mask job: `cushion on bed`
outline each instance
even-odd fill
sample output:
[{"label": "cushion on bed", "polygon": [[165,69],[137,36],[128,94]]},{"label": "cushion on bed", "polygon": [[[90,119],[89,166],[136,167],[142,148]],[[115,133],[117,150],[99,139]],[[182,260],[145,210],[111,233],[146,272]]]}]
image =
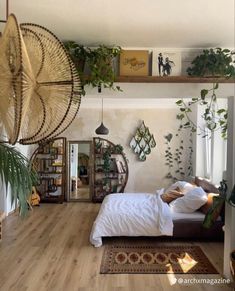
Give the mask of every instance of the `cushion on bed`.
[{"label": "cushion on bed", "polygon": [[180,189],[178,187],[174,190],[169,190],[169,191],[162,194],[161,197],[161,198],[163,201],[164,202],[169,204],[170,203],[176,199],[181,197],[185,195],[180,191]]},{"label": "cushion on bed", "polygon": [[207,193],[207,201],[204,205],[199,208],[199,212],[200,211],[205,214],[207,214],[208,211],[211,207],[213,203],[213,197],[219,196],[219,194],[215,193]]},{"label": "cushion on bed", "polygon": [[174,190],[178,188],[179,188],[180,191],[184,194],[196,187],[196,186],[192,184],[185,181],[177,181],[177,182],[171,185],[166,191],[167,192],[171,191],[169,190]]},{"label": "cushion on bed", "polygon": [[207,202],[207,195],[205,191],[200,187],[194,187],[194,188],[188,191],[184,196],[173,201],[169,204],[171,208],[174,212],[187,213],[191,213],[197,210],[198,209]]}]

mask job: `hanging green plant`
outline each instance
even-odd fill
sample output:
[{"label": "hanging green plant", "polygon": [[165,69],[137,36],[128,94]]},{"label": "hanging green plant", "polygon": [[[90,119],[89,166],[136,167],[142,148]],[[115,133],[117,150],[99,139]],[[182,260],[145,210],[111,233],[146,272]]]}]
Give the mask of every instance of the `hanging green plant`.
[{"label": "hanging green plant", "polygon": [[215,77],[219,76],[230,77],[235,76],[235,61],[233,58],[233,54],[234,56],[235,52],[228,49],[216,48],[210,48],[212,49],[207,49],[203,50],[203,53],[196,57],[192,62],[192,67],[187,68],[187,73],[191,76],[210,76]]},{"label": "hanging green plant", "polygon": [[87,60],[89,68],[90,68],[90,75],[86,83],[92,85],[92,87],[98,87],[98,90],[101,91],[101,87],[107,88],[119,91],[122,91],[120,87],[121,86],[115,86],[114,84],[115,78],[115,74],[113,68],[113,62],[115,57],[119,56],[121,52],[121,48],[120,46],[114,47],[108,47],[104,45],[100,45],[98,48],[89,51],[88,60]]},{"label": "hanging green plant", "polygon": [[83,46],[84,45],[79,44],[74,41],[65,41],[63,43],[69,55],[73,61],[79,75],[83,89],[82,87],[82,94],[84,97],[85,93],[84,86],[85,86],[87,82],[85,77],[84,74],[84,70],[85,64],[89,56],[90,50],[91,49]]},{"label": "hanging green plant", "polygon": [[[180,113],[177,115],[177,119],[181,121],[180,129],[189,129],[193,132],[196,132],[198,128],[198,133],[202,135],[202,137],[206,137],[208,134],[206,128],[211,132],[215,131],[220,130],[222,138],[227,139],[227,120],[228,116],[227,113],[227,109],[221,108],[218,107],[217,98],[215,91],[219,88],[218,84],[213,84],[213,87],[210,89],[201,89],[200,97],[192,98],[187,104],[182,98],[175,103],[179,106]],[[204,111],[201,117],[205,122],[205,129],[199,126],[193,122],[190,116],[191,110],[193,104],[198,104],[204,107]]]},{"label": "hanging green plant", "polygon": [[173,155],[170,143],[173,137],[173,134],[169,133],[168,135],[164,136],[165,140],[166,140],[165,145],[166,143],[167,149],[165,151],[165,158],[166,162],[165,165],[168,166],[168,172],[165,178],[175,180],[172,173],[172,169],[174,165],[173,164]]},{"label": "hanging green plant", "polygon": [[[170,133],[164,137],[166,141],[165,144],[166,144],[165,157],[166,162],[165,163],[168,167],[168,172],[165,178],[170,179],[174,182],[178,180],[186,179],[188,177],[192,176],[192,169],[193,171],[192,162],[192,155],[193,151],[192,142],[192,137],[190,133],[189,137],[189,146],[187,147],[184,146],[184,140],[182,136],[181,138],[178,132],[174,137],[172,133]],[[171,143],[173,139],[177,141],[178,147],[177,147],[173,150],[171,146]],[[188,156],[187,163],[187,165],[183,166],[183,158],[184,156]]]}]

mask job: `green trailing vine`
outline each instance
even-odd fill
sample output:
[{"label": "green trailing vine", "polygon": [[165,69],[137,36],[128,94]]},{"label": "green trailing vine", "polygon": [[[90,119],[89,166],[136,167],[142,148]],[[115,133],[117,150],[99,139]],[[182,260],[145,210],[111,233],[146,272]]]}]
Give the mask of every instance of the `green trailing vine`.
[{"label": "green trailing vine", "polygon": [[165,143],[167,147],[165,151],[165,157],[166,161],[165,165],[168,166],[168,172],[166,176],[164,177],[168,179],[173,179],[174,181],[174,178],[172,174],[172,169],[174,165],[173,162],[173,156],[170,143],[172,139],[173,135],[170,133],[166,136],[164,136],[164,137],[166,141]]},{"label": "green trailing vine", "polygon": [[[178,180],[185,179],[185,177],[187,177],[192,176],[193,172],[192,159],[193,150],[192,143],[192,133],[190,133],[189,144],[188,148],[184,146],[184,142],[183,138],[179,136],[178,132],[174,137],[173,134],[169,133],[168,135],[164,136],[165,140],[166,147],[165,154],[165,158],[166,162],[165,165],[168,166],[168,172],[166,176],[165,177],[166,179],[170,179],[174,182]],[[171,146],[171,142],[175,137],[179,142],[179,146],[175,148],[174,152]],[[187,162],[188,160],[188,162],[186,166],[183,165],[183,161],[182,157],[184,156],[188,156]]]},{"label": "green trailing vine", "polygon": [[192,66],[187,69],[187,73],[191,76],[221,76],[230,77],[235,76],[235,60],[233,60],[233,56],[235,52],[228,49],[216,48],[209,48],[211,49],[206,49],[192,61]]},{"label": "green trailing vine", "polygon": [[187,104],[182,98],[175,103],[179,106],[180,113],[176,117],[181,123],[179,128],[180,130],[185,129],[189,129],[193,132],[197,132],[204,137],[208,136],[206,129],[199,126],[193,122],[190,116],[192,105],[198,104],[204,107],[204,111],[201,117],[205,122],[205,126],[211,133],[220,129],[222,138],[227,139],[227,116],[228,118],[227,110],[223,108],[219,108],[217,101],[216,91],[219,87],[217,83],[210,89],[202,89],[199,97],[193,97]]},{"label": "green trailing vine", "polygon": [[183,143],[183,139],[180,139],[180,144],[179,148],[176,148],[175,150],[174,159],[176,163],[177,167],[176,171],[175,169],[175,174],[179,174],[181,176],[185,176],[185,174],[182,163],[183,163],[182,161],[183,149],[184,151]]}]

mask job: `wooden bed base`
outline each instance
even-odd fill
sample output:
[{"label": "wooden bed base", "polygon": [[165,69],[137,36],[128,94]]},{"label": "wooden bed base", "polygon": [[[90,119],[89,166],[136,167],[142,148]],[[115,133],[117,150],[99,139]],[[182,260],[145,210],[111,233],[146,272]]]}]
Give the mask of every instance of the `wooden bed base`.
[{"label": "wooden bed base", "polygon": [[174,238],[190,239],[211,240],[222,241],[224,238],[224,232],[222,228],[224,224],[222,221],[216,221],[213,226],[209,229],[207,229],[202,226],[202,222],[198,222],[196,221],[192,222],[184,221],[177,221],[179,222],[174,222],[173,237]]}]

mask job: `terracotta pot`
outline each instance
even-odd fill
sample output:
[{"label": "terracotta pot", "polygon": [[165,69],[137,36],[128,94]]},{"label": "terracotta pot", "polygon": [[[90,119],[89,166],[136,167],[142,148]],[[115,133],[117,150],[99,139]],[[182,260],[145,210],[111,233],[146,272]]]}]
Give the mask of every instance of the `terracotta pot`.
[{"label": "terracotta pot", "polygon": [[232,276],[234,281],[235,281],[235,250],[233,250],[230,254],[230,267]]}]

